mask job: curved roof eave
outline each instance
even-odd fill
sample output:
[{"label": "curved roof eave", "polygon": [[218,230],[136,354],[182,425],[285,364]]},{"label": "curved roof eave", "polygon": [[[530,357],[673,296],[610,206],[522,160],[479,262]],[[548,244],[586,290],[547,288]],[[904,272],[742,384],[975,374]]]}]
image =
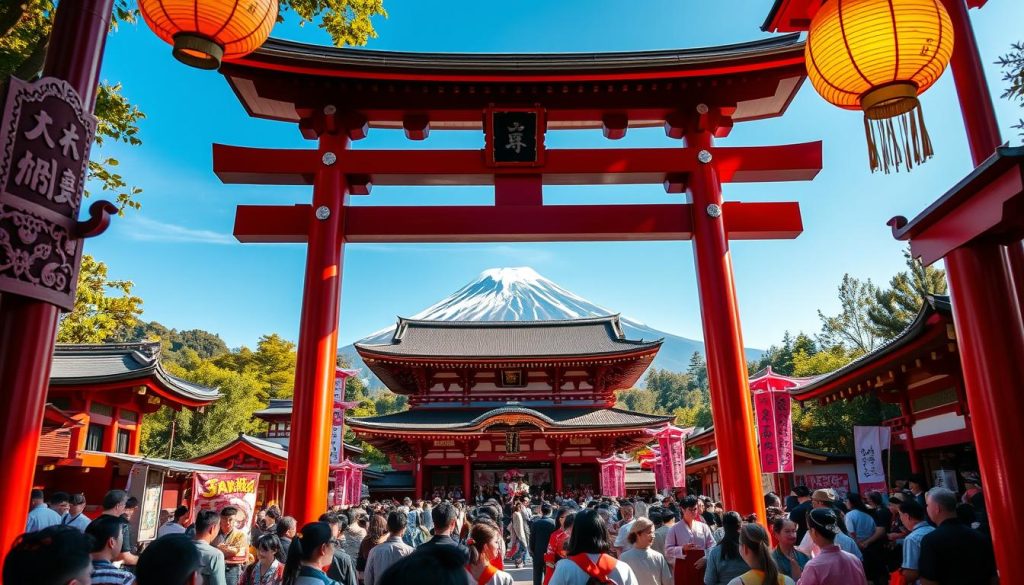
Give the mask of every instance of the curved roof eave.
[{"label": "curved roof eave", "polygon": [[382,51],[314,45],[272,38],[255,52],[239,60],[225,62],[223,69],[227,75],[240,68],[269,69],[334,77],[376,78],[445,81],[457,77],[461,79],[514,80],[590,79],[595,80],[619,79],[623,74],[635,79],[638,74],[653,77],[665,75],[682,76],[704,75],[737,70],[752,70],[751,64],[762,63],[769,65],[803,58],[803,44],[798,33],[740,43],[700,48],[624,52],[558,53],[431,53]]}]

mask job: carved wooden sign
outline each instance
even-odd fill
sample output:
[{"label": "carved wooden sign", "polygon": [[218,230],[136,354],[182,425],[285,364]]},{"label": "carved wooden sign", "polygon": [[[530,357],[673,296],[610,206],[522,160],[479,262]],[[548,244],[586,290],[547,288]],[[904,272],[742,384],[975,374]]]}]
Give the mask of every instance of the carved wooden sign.
[{"label": "carved wooden sign", "polygon": [[83,241],[77,233],[78,217],[96,120],[93,116],[85,112],[77,92],[65,81],[54,78],[45,78],[29,83],[13,77],[9,79],[0,128],[0,291],[48,301],[68,311],[73,308]]},{"label": "carved wooden sign", "polygon": [[507,108],[491,107],[485,113],[485,146],[486,162],[492,166],[536,166],[544,164],[544,134],[545,128],[544,111],[541,107],[525,108]]}]

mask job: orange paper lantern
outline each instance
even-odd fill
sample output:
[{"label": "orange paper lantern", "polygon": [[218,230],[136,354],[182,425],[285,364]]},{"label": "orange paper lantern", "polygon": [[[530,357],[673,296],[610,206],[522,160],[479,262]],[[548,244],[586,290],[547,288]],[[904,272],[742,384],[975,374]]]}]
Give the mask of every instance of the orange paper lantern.
[{"label": "orange paper lantern", "polygon": [[146,23],[161,39],[173,45],[173,55],[182,62],[195,67],[206,69],[217,69],[223,60],[237,59],[254,51],[268,38],[278,16],[278,0],[139,0],[139,8]]},{"label": "orange paper lantern", "polygon": [[842,108],[863,110],[872,171],[882,168],[886,172],[903,164],[907,169],[931,157],[932,149],[917,96],[934,84],[949,63],[953,47],[953,32],[951,20],[940,0],[830,0],[824,3],[811,22],[805,50],[805,59],[810,79],[815,90],[829,102]]}]

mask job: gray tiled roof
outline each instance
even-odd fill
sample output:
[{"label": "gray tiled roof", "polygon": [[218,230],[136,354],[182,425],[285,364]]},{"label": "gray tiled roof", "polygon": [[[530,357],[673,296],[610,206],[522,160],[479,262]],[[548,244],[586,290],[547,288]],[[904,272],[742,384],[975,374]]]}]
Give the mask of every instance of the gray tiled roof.
[{"label": "gray tiled roof", "polygon": [[267,407],[258,411],[254,412],[254,416],[261,417],[266,417],[290,415],[292,411],[292,399],[270,399]]},{"label": "gray tiled roof", "polygon": [[175,472],[192,472],[196,471],[205,472],[227,471],[225,468],[190,462],[154,458],[138,455],[133,455],[118,453],[110,453],[90,451],[83,451],[79,453],[97,453],[105,455],[109,458],[122,461],[129,463],[143,463],[157,468]]},{"label": "gray tiled roof", "polygon": [[211,402],[219,398],[221,394],[215,389],[195,384],[168,374],[160,364],[159,355],[160,351],[159,342],[142,342],[118,344],[56,344],[50,378],[50,386],[85,385],[134,380],[152,376],[161,387],[171,393],[192,401]]},{"label": "gray tiled roof", "polygon": [[470,321],[431,321],[400,318],[391,342],[382,344],[358,343],[354,346],[364,358],[368,354],[408,357],[447,358],[493,358],[505,361],[526,358],[565,356],[583,356],[617,354],[661,347],[662,340],[626,340],[621,328],[618,315],[570,320],[498,322]]},{"label": "gray tiled roof", "polygon": [[353,428],[411,430],[453,430],[473,428],[492,417],[509,414],[523,414],[535,416],[555,428],[575,429],[600,428],[656,427],[672,420],[672,416],[651,415],[614,408],[601,409],[587,408],[532,408],[510,406],[490,409],[416,409],[375,417],[349,419],[349,423]]}]

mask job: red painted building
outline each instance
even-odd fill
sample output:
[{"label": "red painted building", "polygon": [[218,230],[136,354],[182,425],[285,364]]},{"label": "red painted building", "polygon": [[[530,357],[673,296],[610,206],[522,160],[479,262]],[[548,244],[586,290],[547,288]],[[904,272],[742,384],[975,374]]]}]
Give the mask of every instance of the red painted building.
[{"label": "red painted building", "polygon": [[[160,346],[158,341],[122,344],[58,344],[55,349],[49,384],[48,401],[34,483],[46,491],[84,492],[89,504],[97,504],[108,489],[124,487],[132,464],[142,459],[139,453],[143,417],[162,407],[200,409],[221,397],[216,390],[191,383],[168,374],[160,364]],[[189,473],[193,466],[185,463],[156,459],[146,459],[150,464],[162,468],[171,476]]]},{"label": "red painted building", "polygon": [[979,471],[978,458],[973,437],[971,415],[967,402],[956,331],[948,296],[929,296],[911,324],[895,338],[844,367],[791,391],[791,395],[798,401],[817,400],[825,404],[869,393],[884,402],[899,406],[900,415],[882,423],[892,428],[892,480],[905,479],[911,471],[923,473],[933,483],[938,476],[955,480],[958,488],[962,471]]},{"label": "red painted building", "polygon": [[355,345],[364,362],[392,391],[409,396],[409,410],[384,416],[350,419],[348,423],[357,436],[392,456],[393,467],[402,474],[390,474],[378,486],[369,481],[371,492],[424,496],[440,491],[470,494],[494,488],[507,470],[518,469],[532,487],[549,493],[588,488],[599,491],[596,458],[642,446],[651,440],[644,430],[666,426],[673,417],[644,414],[614,408],[616,390],[630,388],[648,367],[662,342],[626,340],[616,316],[562,321],[470,322],[400,320],[389,343]]}]

